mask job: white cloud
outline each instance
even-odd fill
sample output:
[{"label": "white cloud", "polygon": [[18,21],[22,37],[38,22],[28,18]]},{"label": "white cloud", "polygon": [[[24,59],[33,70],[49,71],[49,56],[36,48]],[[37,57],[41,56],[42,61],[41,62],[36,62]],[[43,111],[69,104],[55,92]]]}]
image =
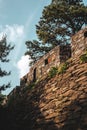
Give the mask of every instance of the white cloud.
[{"label": "white cloud", "polygon": [[0,29],[0,37],[1,39],[3,35],[7,35],[7,43],[8,43],[12,42],[10,43],[16,46],[15,47],[13,51],[11,51],[15,53],[13,54],[14,56],[13,57],[15,58],[11,60],[15,60],[16,63],[17,59],[21,52],[23,52],[24,54],[22,46],[25,41],[24,42],[25,37],[26,33],[25,35],[25,30],[23,25],[19,25],[15,24],[13,25],[8,25],[2,26],[1,24]]},{"label": "white cloud", "polygon": [[11,25],[6,25],[3,27],[4,26],[0,26],[0,38],[4,35],[6,34],[7,36],[8,41],[13,42],[14,42],[21,38],[24,34],[24,26],[22,25],[15,25],[9,26]]},{"label": "white cloud", "polygon": [[29,56],[27,54],[26,56],[22,56],[21,58],[17,63],[17,67],[19,70],[19,76],[20,78],[27,74],[28,73],[30,68],[29,65],[29,64],[31,60]]}]

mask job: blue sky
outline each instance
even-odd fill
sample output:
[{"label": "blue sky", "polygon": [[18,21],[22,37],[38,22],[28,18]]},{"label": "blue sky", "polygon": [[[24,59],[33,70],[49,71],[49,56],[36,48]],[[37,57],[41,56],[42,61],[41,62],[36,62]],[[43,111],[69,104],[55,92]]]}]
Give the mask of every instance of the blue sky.
[{"label": "blue sky", "polygon": [[15,86],[20,84],[20,77],[22,77],[27,71],[28,73],[29,68],[28,64],[29,64],[28,60],[29,58],[28,56],[24,56],[24,54],[26,50],[25,41],[30,40],[37,39],[36,33],[35,26],[38,22],[42,13],[43,7],[49,4],[50,4],[51,0],[0,0],[0,39],[5,33],[7,36],[7,40],[13,45],[15,45],[15,49],[11,52],[9,58],[10,58],[10,62],[7,64],[2,65],[0,64],[4,69],[11,70],[11,76],[2,78],[0,80],[0,84],[5,83],[6,83],[9,81],[11,81],[12,87],[3,92],[3,94],[8,94]]},{"label": "blue sky", "polygon": [[[0,64],[4,69],[11,70],[12,72],[11,76],[3,78],[0,79],[0,84],[5,83],[6,83],[9,81],[11,81],[12,87],[3,92],[3,94],[8,94],[15,86],[20,84],[20,77],[21,77],[26,74],[29,70],[29,65],[28,67],[29,62],[28,61],[29,57],[28,56],[24,56],[24,54],[26,50],[25,41],[30,40],[37,39],[36,33],[35,26],[38,22],[42,13],[43,7],[51,3],[51,0],[0,0],[0,37],[1,39],[2,35],[7,34],[7,38],[8,42],[9,42],[13,45],[15,45],[15,49],[11,52],[9,58],[10,58],[10,62],[7,64],[3,64],[5,65]],[[85,5],[87,2],[87,0],[84,0]]]}]

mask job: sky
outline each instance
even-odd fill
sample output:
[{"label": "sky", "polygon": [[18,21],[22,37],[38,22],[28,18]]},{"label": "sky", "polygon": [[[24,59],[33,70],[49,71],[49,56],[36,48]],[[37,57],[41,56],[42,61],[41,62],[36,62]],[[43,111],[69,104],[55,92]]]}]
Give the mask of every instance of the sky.
[{"label": "sky", "polygon": [[[0,85],[4,83],[8,83],[10,80],[12,87],[3,92],[3,94],[9,94],[12,90],[13,88],[20,85],[20,78],[24,76],[25,74],[29,72],[29,58],[31,58],[27,55],[28,56],[24,56],[24,54],[26,51],[27,50],[25,44],[26,41],[31,40],[37,39],[36,31],[36,27],[35,26],[38,22],[39,21],[42,14],[43,8],[51,3],[51,0],[0,0],[0,39],[3,35],[7,35],[7,42],[10,43],[12,44],[10,45],[15,45],[15,46],[14,50],[12,50],[9,56],[10,60],[10,62],[5,64],[0,64],[0,65],[2,68],[7,70],[7,71],[11,70],[11,75],[0,79]],[[87,6],[87,0],[84,0],[84,2]]]},{"label": "sky", "polygon": [[9,63],[1,64],[0,65],[2,68],[8,70],[6,71],[11,71],[11,74],[12,75],[1,78],[0,79],[0,85],[4,83],[8,83],[10,81],[12,87],[3,92],[3,94],[9,94],[10,90],[11,92],[13,88],[19,85],[20,85],[20,78],[26,74],[29,70],[29,56],[24,56],[24,54],[26,51],[27,50],[25,44],[26,41],[31,40],[37,39],[36,32],[36,28],[35,26],[38,22],[39,21],[42,14],[42,11],[44,7],[45,6],[49,4],[50,4],[51,0],[0,0],[0,38],[4,35],[8,36],[7,37],[7,42],[10,43],[12,44],[10,45],[15,45],[15,46],[14,50],[11,51],[9,56],[10,60],[10,62]]}]

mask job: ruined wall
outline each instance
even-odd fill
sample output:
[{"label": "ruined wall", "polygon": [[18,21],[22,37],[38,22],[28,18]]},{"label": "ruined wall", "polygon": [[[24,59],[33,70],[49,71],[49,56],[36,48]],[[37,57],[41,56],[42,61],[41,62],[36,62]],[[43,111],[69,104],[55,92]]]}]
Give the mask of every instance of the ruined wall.
[{"label": "ruined wall", "polygon": [[75,61],[72,59],[73,60],[69,68],[66,72],[65,74],[57,76],[48,81],[46,80],[42,81],[39,85],[37,85],[35,90],[29,96],[29,101],[28,99],[29,104],[33,104],[32,107],[31,114],[33,118],[32,124],[33,130],[87,130],[87,63],[85,64],[80,64],[80,63],[77,58]]},{"label": "ruined wall", "polygon": [[74,57],[82,55],[87,48],[87,26],[86,28],[81,30],[73,36],[72,35],[71,41],[72,53],[72,57]]},{"label": "ruined wall", "polygon": [[[20,89],[23,91],[21,95],[21,104],[20,102],[16,103],[17,98],[16,95],[13,104],[16,102],[15,109],[10,108],[12,109],[9,110],[13,110],[13,114],[15,110],[16,126],[20,126],[21,130],[29,130],[27,129],[34,130],[87,130],[87,63],[81,63],[78,55],[83,54],[86,46],[85,47],[87,38],[85,36],[85,39],[83,38],[84,34],[84,30],[81,30],[81,31],[76,34],[78,35],[73,36],[72,39],[73,40],[72,45],[72,49],[73,53],[72,54],[72,58],[68,61],[69,63],[69,67],[64,74],[57,75],[49,80],[48,78],[37,83],[32,90],[28,90],[24,93],[23,89]],[[65,49],[65,52],[63,47],[60,48],[56,48],[51,51],[46,55],[43,57],[31,68],[30,73],[24,76],[25,81],[30,80],[30,78],[33,79],[32,74],[33,74],[33,70],[40,65],[41,67],[44,63],[44,59],[50,57],[52,60],[52,54],[55,54],[56,56],[55,62],[53,62],[52,66],[57,63],[60,63],[60,58],[62,63],[63,55],[66,56],[68,55],[68,49]],[[51,65],[52,61],[50,63],[46,65],[43,70],[43,72],[47,71]],[[74,48],[73,44],[77,45]],[[60,56],[58,60],[57,56]],[[81,40],[83,41],[79,41],[79,38]],[[80,48],[81,44],[83,46]],[[76,39],[74,41],[73,37],[74,38]],[[51,52],[55,51],[54,52],[54,53]],[[66,59],[68,58],[67,56]],[[19,92],[18,95],[19,97]]]},{"label": "ruined wall", "polygon": [[45,55],[33,65],[33,68],[32,66],[28,74],[23,77],[20,82],[21,86],[22,85],[24,84],[25,86],[25,83],[29,84],[31,82],[37,80],[42,77],[48,73],[51,67],[55,66],[59,66],[60,63],[64,62],[69,58],[72,56],[72,57],[76,57],[82,55],[87,48],[87,28],[83,29],[77,33],[73,36],[72,35],[71,42],[71,46],[69,45],[65,45],[57,46],[48,53]]},{"label": "ruined wall", "polygon": [[62,46],[57,46],[48,53],[45,55],[33,65],[33,68],[32,66],[28,74],[24,76],[21,80],[21,83],[22,85],[26,83],[28,84],[32,81],[38,80],[39,79],[48,73],[51,67],[56,66],[54,67],[59,66],[59,64],[65,61],[69,58],[71,57],[71,49],[70,45],[60,45]]},{"label": "ruined wall", "polygon": [[[10,111],[13,111],[14,118],[16,118],[14,123],[15,123],[15,126],[19,128],[14,130],[87,130],[87,63],[81,64],[77,56],[77,58],[72,58],[69,63],[69,67],[66,71],[66,73],[58,75],[50,79],[46,78],[35,85],[33,89],[28,89],[25,91],[22,90],[22,91],[21,95],[20,93],[16,94],[14,100],[12,101],[13,105],[11,103],[12,107],[11,106]],[[18,94],[18,98],[17,96]],[[20,98],[19,96],[20,94]]]}]

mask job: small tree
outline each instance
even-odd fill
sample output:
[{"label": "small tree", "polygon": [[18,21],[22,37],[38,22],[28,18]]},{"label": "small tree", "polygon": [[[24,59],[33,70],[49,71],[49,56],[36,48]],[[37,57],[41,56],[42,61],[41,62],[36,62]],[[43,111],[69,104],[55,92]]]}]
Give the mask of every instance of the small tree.
[{"label": "small tree", "polygon": [[[15,47],[13,46],[12,46],[9,44],[7,44],[6,37],[5,35],[3,38],[2,36],[2,39],[0,41],[0,62],[1,64],[9,62],[9,59],[7,57],[12,49]],[[10,75],[11,72],[7,72],[7,71],[2,69],[0,65],[0,78],[2,78],[2,77]],[[6,84],[8,85],[5,84],[1,85],[0,88],[0,94],[1,92],[1,91],[6,89],[6,88],[10,87],[10,83]]]}]

